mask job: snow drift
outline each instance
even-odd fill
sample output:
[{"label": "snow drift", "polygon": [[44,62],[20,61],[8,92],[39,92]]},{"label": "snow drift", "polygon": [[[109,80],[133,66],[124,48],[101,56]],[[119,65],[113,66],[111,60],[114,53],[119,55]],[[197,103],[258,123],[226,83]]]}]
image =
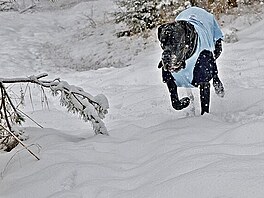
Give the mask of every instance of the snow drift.
[{"label": "snow drift", "polygon": [[[93,94],[103,93],[108,97],[110,105],[109,114],[105,120],[110,136],[93,136],[92,129],[76,117],[68,114],[58,105],[56,99],[50,99],[50,108],[42,110],[35,97],[35,110],[28,104],[24,110],[46,128],[38,129],[29,120],[24,126],[29,138],[25,143],[28,145],[37,144],[42,147],[39,153],[40,161],[36,161],[25,151],[18,147],[10,153],[1,153],[0,168],[1,173],[0,186],[0,197],[7,198],[19,197],[24,198],[70,197],[99,198],[166,198],[177,197],[192,198],[233,197],[246,198],[250,197],[262,198],[264,194],[264,132],[264,67],[263,50],[264,42],[263,33],[264,22],[263,17],[253,24],[245,23],[243,17],[224,25],[226,28],[239,25],[238,42],[224,45],[224,51],[218,61],[220,74],[226,89],[225,98],[221,99],[212,93],[211,114],[203,116],[199,115],[198,91],[194,89],[196,116],[188,116],[188,110],[176,112],[171,108],[167,88],[161,81],[160,72],[156,67],[160,57],[160,48],[153,34],[153,41],[146,45],[139,41],[127,40],[113,40],[109,52],[114,58],[102,58],[105,60],[120,60],[125,57],[133,57],[116,67],[112,61],[109,68],[87,71],[78,71],[97,65],[87,59],[81,59],[88,51],[97,53],[93,57],[105,66],[100,58],[105,57],[106,45],[114,30],[112,23],[100,24],[95,29],[86,26],[89,22],[84,22],[79,17],[93,6],[97,14],[101,16],[100,9],[110,9],[112,5],[109,1],[85,1],[73,7],[61,10],[54,9],[20,15],[16,13],[0,13],[0,23],[5,24],[0,30],[1,49],[0,72],[3,77],[7,76],[30,75],[37,72],[49,72],[53,75],[59,74],[65,79],[84,88]],[[76,35],[82,36],[82,26],[89,36],[84,36],[76,43]],[[30,146],[33,151],[38,152],[37,146]],[[185,95],[185,90],[180,88],[180,94]],[[100,32],[105,36],[99,37],[96,32]],[[48,45],[57,45],[55,48]],[[112,27],[109,33],[108,27]],[[128,47],[127,42],[132,44]]]}]

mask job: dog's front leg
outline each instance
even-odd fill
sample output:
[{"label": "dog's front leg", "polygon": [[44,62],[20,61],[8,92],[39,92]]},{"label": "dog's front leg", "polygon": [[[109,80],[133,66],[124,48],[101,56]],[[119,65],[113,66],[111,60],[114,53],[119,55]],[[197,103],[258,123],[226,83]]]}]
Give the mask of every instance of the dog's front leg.
[{"label": "dog's front leg", "polygon": [[190,99],[187,97],[185,97],[179,100],[177,89],[177,86],[173,76],[172,76],[171,72],[167,71],[165,71],[162,67],[162,72],[163,82],[167,84],[168,89],[170,93],[172,107],[176,110],[181,110],[187,107],[190,103]]}]

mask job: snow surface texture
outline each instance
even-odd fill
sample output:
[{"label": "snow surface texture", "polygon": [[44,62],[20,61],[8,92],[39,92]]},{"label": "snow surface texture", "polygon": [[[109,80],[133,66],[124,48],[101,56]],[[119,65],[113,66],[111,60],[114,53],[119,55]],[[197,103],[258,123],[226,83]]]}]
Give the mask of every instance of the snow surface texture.
[{"label": "snow surface texture", "polygon": [[[224,32],[228,32],[231,27],[237,29],[238,42],[224,44],[224,51],[218,61],[220,76],[224,83],[226,91],[225,98],[221,99],[212,93],[211,114],[200,116],[198,89],[194,89],[195,98],[196,116],[188,116],[188,109],[177,112],[171,108],[167,88],[161,81],[160,71],[157,67],[161,52],[157,40],[145,45],[140,40],[126,39],[116,40],[113,35],[115,26],[109,22],[104,23],[104,12],[112,9],[111,1],[99,0],[79,3],[59,10],[55,7],[49,10],[48,6],[34,13],[0,13],[0,21],[2,25],[0,31],[0,69],[1,77],[22,77],[45,72],[50,73],[51,77],[60,77],[72,84],[82,87],[88,92],[94,95],[102,93],[108,97],[110,105],[109,113],[105,120],[110,136],[93,136],[92,128],[75,116],[69,114],[60,106],[57,98],[49,98],[49,108],[41,106],[39,89],[33,86],[31,90],[35,95],[32,108],[28,98],[23,110],[42,125],[44,129],[38,128],[29,119],[25,124],[24,129],[29,138],[25,143],[29,145],[38,143],[41,147],[39,154],[36,146],[29,147],[42,159],[38,162],[26,151],[19,146],[11,152],[0,154],[0,198],[7,198],[140,198],[230,198],[264,198],[264,54],[263,15],[251,25],[242,17],[225,24]],[[82,17],[84,13],[92,10],[97,26],[92,28],[90,21]],[[101,67],[111,67],[90,71],[75,71],[96,68]],[[186,95],[185,90],[180,88],[180,95]]]}]

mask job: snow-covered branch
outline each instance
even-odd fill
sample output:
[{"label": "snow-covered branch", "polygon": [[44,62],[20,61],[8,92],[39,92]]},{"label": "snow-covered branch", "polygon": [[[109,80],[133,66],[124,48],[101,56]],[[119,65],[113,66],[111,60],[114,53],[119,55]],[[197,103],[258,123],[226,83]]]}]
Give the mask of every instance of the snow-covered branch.
[{"label": "snow-covered branch", "polygon": [[[73,113],[77,113],[81,116],[84,121],[91,121],[95,134],[99,134],[108,135],[108,133],[104,123],[102,120],[108,112],[109,105],[106,97],[102,93],[94,97],[90,94],[86,92],[81,88],[73,85],[68,84],[66,81],[62,81],[58,78],[49,81],[41,79],[48,76],[48,74],[44,73],[39,75],[33,75],[28,77],[22,78],[0,78],[2,100],[0,108],[1,112],[1,125],[4,120],[4,125],[12,132],[12,125],[18,124],[23,120],[22,116],[16,109],[7,93],[5,89],[4,84],[13,83],[32,83],[40,85],[42,87],[50,89],[54,95],[60,94],[60,101],[61,105],[66,107],[68,111]],[[5,109],[7,104],[11,110]],[[11,111],[14,118],[9,117]]]}]

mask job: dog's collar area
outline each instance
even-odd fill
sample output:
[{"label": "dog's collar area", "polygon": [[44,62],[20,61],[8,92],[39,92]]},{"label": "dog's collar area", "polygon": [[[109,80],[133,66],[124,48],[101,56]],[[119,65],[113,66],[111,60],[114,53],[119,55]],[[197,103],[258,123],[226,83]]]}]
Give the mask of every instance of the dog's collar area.
[{"label": "dog's collar area", "polygon": [[176,73],[185,68],[186,66],[186,65],[185,61],[179,61],[181,62],[177,62],[177,64],[171,64],[171,66],[165,65],[163,62],[163,68],[165,71],[169,71],[173,73],[173,72],[177,72]]}]

